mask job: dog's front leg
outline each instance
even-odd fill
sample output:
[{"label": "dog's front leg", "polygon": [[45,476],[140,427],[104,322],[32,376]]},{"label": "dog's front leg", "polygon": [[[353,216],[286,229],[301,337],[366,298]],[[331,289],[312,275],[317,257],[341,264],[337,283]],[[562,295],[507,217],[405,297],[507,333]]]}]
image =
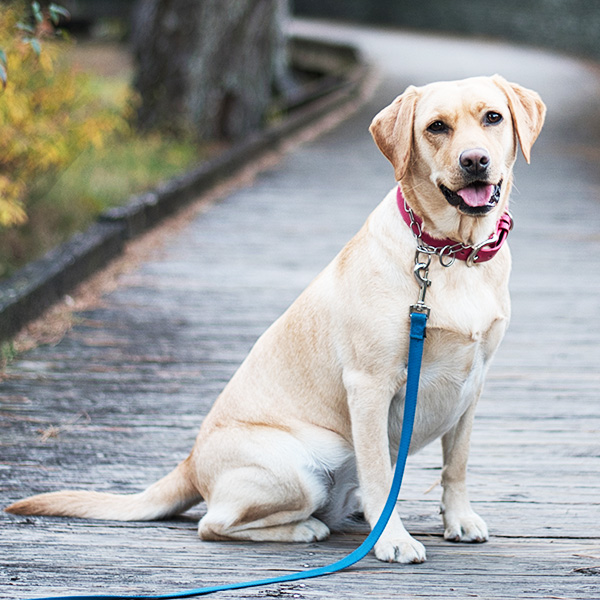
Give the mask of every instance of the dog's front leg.
[{"label": "dog's front leg", "polygon": [[443,460],[442,481],[443,492],[442,497],[442,512],[445,530],[443,535],[446,540],[458,542],[486,542],[489,537],[486,523],[471,509],[466,487],[466,475],[471,433],[474,415],[477,402],[475,400],[454,427],[442,437]]},{"label": "dog's front leg", "polygon": [[[378,385],[374,377],[355,372],[345,376],[351,420],[353,441],[365,518],[373,529],[383,509],[390,491],[392,479],[392,468],[389,448],[388,431],[388,416],[392,393],[387,386]],[[389,562],[412,563],[420,563],[426,559],[425,547],[406,531],[398,514],[395,510],[375,547],[375,555],[380,560]]]}]

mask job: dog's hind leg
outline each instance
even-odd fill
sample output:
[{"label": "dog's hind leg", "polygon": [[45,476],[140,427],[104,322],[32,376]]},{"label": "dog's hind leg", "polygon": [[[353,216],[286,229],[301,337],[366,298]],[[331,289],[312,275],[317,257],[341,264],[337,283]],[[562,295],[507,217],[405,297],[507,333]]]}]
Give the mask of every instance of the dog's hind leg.
[{"label": "dog's hind leg", "polygon": [[319,507],[325,494],[325,485],[320,482],[318,477],[308,472],[301,474],[290,469],[286,473],[270,471],[262,466],[248,466],[229,470],[222,474],[211,491],[207,513],[199,522],[198,533],[202,540],[237,540],[291,542],[306,542],[323,540],[329,536],[329,529],[323,522],[311,516]]},{"label": "dog's hind leg", "polygon": [[[308,542],[326,539],[330,533],[329,522],[335,524],[341,520],[340,515],[332,514],[347,506],[342,502],[331,502],[339,486],[343,493],[349,493],[344,484],[349,478],[356,488],[354,469],[349,469],[350,475],[343,468],[352,458],[350,446],[339,435],[316,426],[303,425],[292,433],[291,429],[261,426],[215,429],[201,440],[196,452],[197,480],[208,507],[206,515],[200,521],[198,531],[200,538],[206,540],[222,540],[227,539],[261,541]],[[327,524],[315,515],[322,515]]]}]

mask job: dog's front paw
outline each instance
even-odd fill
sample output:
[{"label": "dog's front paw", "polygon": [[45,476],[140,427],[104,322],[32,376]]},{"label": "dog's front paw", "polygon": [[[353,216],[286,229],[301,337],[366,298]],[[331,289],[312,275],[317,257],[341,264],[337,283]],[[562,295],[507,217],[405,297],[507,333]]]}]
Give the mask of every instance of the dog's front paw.
[{"label": "dog's front paw", "polygon": [[375,546],[375,554],[378,559],[385,562],[397,562],[405,564],[414,563],[423,563],[426,559],[426,551],[424,546],[419,542],[407,534],[408,535],[393,539],[380,539]]},{"label": "dog's front paw", "polygon": [[483,519],[474,512],[470,511],[462,514],[448,512],[444,513],[444,527],[445,525],[444,538],[448,541],[456,542],[479,543],[486,542],[489,538],[487,526]]}]

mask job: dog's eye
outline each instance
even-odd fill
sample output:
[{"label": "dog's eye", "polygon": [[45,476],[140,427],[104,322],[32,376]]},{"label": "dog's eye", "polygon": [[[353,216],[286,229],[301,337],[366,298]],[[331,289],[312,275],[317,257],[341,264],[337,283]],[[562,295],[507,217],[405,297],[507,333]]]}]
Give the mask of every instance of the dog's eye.
[{"label": "dog's eye", "polygon": [[503,119],[503,118],[501,114],[494,111],[491,111],[485,114],[485,123],[489,125],[495,125],[500,123]]},{"label": "dog's eye", "polygon": [[432,133],[444,133],[448,131],[448,127],[443,121],[437,120],[439,121],[435,121],[428,126],[427,131],[431,132]]}]

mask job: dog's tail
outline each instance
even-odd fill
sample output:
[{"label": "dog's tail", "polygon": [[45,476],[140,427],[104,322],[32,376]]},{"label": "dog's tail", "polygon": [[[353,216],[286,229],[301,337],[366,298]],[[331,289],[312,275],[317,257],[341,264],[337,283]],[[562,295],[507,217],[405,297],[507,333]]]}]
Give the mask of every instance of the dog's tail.
[{"label": "dog's tail", "polygon": [[129,521],[164,519],[182,512],[203,499],[194,483],[192,461],[188,458],[180,464],[169,474],[138,494],[124,495],[87,491],[63,491],[47,493],[29,497],[19,501],[6,508],[6,512],[23,515],[67,516],[94,519]]}]

